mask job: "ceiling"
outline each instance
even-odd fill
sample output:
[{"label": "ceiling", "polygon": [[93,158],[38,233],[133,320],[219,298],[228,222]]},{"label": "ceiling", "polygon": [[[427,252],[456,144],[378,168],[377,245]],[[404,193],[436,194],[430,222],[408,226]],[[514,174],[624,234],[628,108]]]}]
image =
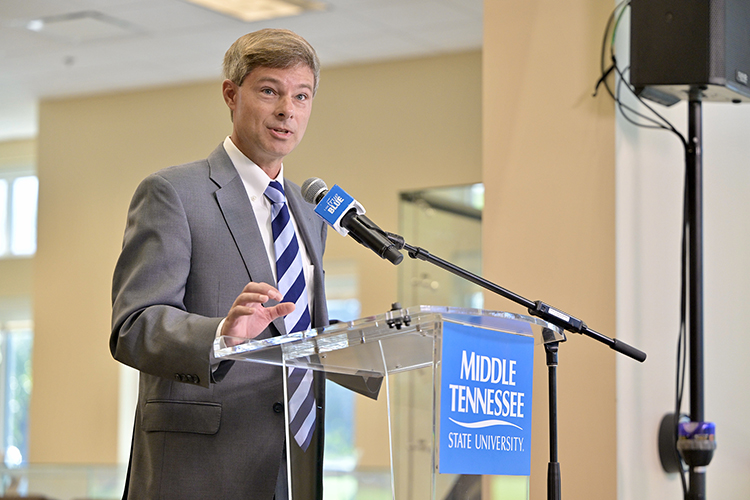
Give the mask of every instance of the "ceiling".
[{"label": "ceiling", "polygon": [[[114,91],[220,78],[223,54],[233,41],[245,33],[266,27],[290,28],[306,38],[316,48],[323,67],[479,49],[482,43],[482,0],[324,0],[326,9],[271,21],[248,23],[202,8],[182,0],[0,0],[0,140],[33,137],[37,132],[37,103],[39,99]],[[28,29],[29,23],[44,18],[49,29],[38,32]]]}]

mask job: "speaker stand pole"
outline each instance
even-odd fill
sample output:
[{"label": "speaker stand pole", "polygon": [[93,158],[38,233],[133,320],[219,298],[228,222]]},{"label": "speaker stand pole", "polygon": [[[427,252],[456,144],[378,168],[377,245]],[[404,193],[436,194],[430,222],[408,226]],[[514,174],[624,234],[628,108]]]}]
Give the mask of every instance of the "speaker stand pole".
[{"label": "speaker stand pole", "polygon": [[[688,148],[686,162],[687,202],[689,234],[689,303],[690,401],[690,422],[704,422],[704,369],[703,328],[704,324],[703,307],[703,231],[702,188],[702,103],[700,99],[700,90],[693,89],[688,104]],[[704,500],[706,496],[706,463],[692,463],[688,453],[683,453],[683,457],[689,467],[689,488],[686,500]]]},{"label": "speaker stand pole", "polygon": [[687,250],[688,312],[686,321],[688,334],[690,379],[689,383],[690,405],[689,421],[683,421],[679,413],[664,415],[659,432],[659,450],[662,466],[667,473],[678,472],[684,476],[686,464],[689,482],[683,482],[684,500],[706,500],[706,471],[716,447],[714,422],[704,422],[704,326],[703,293],[703,230],[702,185],[702,92],[705,88],[691,87],[688,103],[688,134],[685,161],[686,198],[685,203]]}]

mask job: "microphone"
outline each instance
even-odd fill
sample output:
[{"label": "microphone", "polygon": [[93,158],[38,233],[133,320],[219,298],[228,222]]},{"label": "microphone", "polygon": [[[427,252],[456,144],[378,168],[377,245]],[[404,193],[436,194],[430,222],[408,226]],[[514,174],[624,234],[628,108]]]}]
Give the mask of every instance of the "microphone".
[{"label": "microphone", "polygon": [[336,184],[329,191],[325,181],[313,177],[302,183],[301,190],[302,196],[309,203],[315,205],[315,212],[340,234],[344,236],[349,235],[356,241],[373,251],[382,258],[387,260],[396,265],[402,261],[403,256],[377,225],[364,215],[365,208]]}]

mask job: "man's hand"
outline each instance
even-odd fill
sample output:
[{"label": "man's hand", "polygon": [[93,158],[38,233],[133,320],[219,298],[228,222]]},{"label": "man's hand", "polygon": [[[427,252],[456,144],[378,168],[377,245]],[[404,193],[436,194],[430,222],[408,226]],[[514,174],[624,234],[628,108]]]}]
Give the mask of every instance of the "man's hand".
[{"label": "man's hand", "polygon": [[270,299],[281,301],[283,297],[277,289],[265,283],[249,282],[233,304],[222,326],[221,335],[235,337],[251,339],[257,337],[262,331],[266,329],[270,322],[279,317],[290,314],[296,308],[292,302],[283,302],[271,307],[266,307],[262,305]]}]

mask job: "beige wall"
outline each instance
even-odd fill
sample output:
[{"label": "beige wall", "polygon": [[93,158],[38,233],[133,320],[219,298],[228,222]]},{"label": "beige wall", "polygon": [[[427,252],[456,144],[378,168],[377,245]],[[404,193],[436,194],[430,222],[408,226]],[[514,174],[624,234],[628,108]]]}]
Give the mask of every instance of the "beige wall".
[{"label": "beige wall", "polygon": [[[40,182],[39,240],[33,288],[35,308],[34,385],[31,412],[31,462],[115,463],[117,454],[118,366],[108,353],[111,273],[118,254],[129,200],[139,180],[149,173],[166,166],[204,157],[230,132],[229,118],[217,82],[54,101],[41,102],[38,167]],[[285,163],[288,178],[300,182],[311,176],[321,177],[330,185],[338,183],[360,201],[383,228],[397,229],[397,192],[424,187],[470,183],[481,181],[481,54],[476,52],[422,59],[324,70],[307,136],[299,148]],[[396,298],[397,269],[356,244],[330,232],[327,259],[355,259],[359,271],[364,315],[384,312]]]},{"label": "beige wall", "polygon": [[28,258],[14,258],[12,259],[0,259],[0,276],[2,276],[2,280],[0,280],[0,298],[5,298],[23,296],[31,297],[32,265],[34,259]]},{"label": "beige wall", "polygon": [[[483,179],[487,195],[483,223],[483,256],[485,277],[531,300],[543,300],[585,320],[592,329],[615,337],[614,126],[613,104],[607,97],[591,98],[597,76],[602,33],[613,4],[594,0],[535,0],[523,1],[485,1],[483,63]],[[562,489],[565,498],[601,500],[616,498],[615,356],[610,349],[587,337],[571,334],[561,346],[558,374],[558,419]],[[548,451],[547,378],[544,351],[538,347],[535,357],[531,498],[545,498]],[[504,299],[489,297],[486,303],[490,308],[522,311]]]},{"label": "beige wall", "polygon": [[36,141],[32,139],[19,140],[0,142],[0,170],[11,169],[20,165],[34,164],[36,157]]}]

